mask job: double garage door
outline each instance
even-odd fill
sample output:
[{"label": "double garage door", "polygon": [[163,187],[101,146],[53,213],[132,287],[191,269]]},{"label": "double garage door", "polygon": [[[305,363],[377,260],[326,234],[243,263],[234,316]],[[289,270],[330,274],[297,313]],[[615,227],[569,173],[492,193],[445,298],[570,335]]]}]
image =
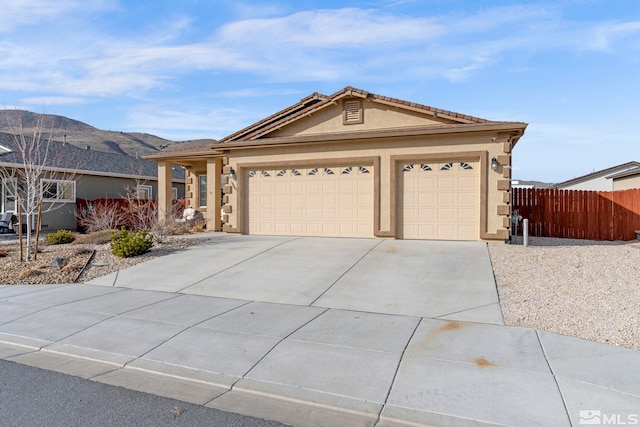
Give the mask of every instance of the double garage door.
[{"label": "double garage door", "polygon": [[[248,170],[247,226],[249,234],[341,237],[374,237],[374,205],[373,168],[367,165],[351,166]],[[479,177],[476,162],[453,162],[409,163],[398,165],[397,194],[398,237],[409,239],[477,240],[479,219]]]}]

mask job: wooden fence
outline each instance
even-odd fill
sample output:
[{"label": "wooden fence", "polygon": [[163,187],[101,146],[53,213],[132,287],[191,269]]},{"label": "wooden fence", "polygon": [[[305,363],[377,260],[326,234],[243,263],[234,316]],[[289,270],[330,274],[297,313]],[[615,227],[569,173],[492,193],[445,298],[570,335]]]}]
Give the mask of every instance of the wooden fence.
[{"label": "wooden fence", "polygon": [[[640,189],[607,192],[545,189],[530,189],[514,188],[513,193],[513,210],[517,209],[520,216],[529,220],[529,235],[543,237],[554,237],[599,240],[631,240],[636,239],[635,230],[640,230]],[[519,233],[522,234],[522,223],[518,223]]]},{"label": "wooden fence", "polygon": [[[97,210],[101,209],[105,209],[112,206],[117,208],[121,214],[122,224],[118,224],[116,228],[120,228],[122,226],[131,227],[133,223],[132,216],[135,216],[134,212],[139,211],[151,213],[155,211],[157,206],[157,200],[149,199],[107,198],[102,198],[91,200],[77,198],[76,201],[77,230],[83,230],[84,228],[81,219],[87,215],[90,215]],[[177,217],[181,215],[186,205],[186,200],[173,200],[173,212]]]}]

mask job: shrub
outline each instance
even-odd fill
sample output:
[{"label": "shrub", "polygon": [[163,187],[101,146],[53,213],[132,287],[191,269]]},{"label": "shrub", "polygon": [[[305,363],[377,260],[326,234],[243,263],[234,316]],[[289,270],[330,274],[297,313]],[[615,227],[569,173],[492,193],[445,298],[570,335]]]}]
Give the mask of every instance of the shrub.
[{"label": "shrub", "polygon": [[86,207],[79,207],[76,216],[79,227],[88,233],[105,230],[111,230],[116,229],[126,223],[126,215],[121,204],[113,200],[105,199],[107,200],[98,200],[90,202]]},{"label": "shrub", "polygon": [[112,235],[110,247],[113,254],[119,257],[126,258],[141,255],[149,251],[153,245],[153,237],[144,229],[134,233],[130,233],[124,227],[122,230]]},{"label": "shrub", "polygon": [[45,241],[48,245],[54,245],[72,243],[75,239],[73,233],[67,230],[60,230],[46,236]]}]

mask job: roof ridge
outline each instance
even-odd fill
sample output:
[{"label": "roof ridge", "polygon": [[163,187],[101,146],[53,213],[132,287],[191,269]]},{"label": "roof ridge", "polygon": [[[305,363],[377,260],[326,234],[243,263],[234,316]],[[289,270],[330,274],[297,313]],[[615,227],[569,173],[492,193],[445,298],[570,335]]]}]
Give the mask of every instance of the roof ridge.
[{"label": "roof ridge", "polygon": [[605,176],[610,173],[619,173],[614,171],[617,169],[624,168],[631,168],[640,166],[640,162],[634,161],[630,161],[625,163],[624,163],[607,168],[596,171],[567,180],[555,184],[556,187],[573,184],[574,182],[577,183],[589,178],[594,177],[601,175]]},{"label": "roof ridge", "polygon": [[366,99],[382,101],[429,112],[436,116],[441,115],[455,121],[477,123],[500,123],[491,120],[459,113],[401,99],[384,96],[351,86],[345,87],[328,96],[315,92],[303,98],[298,102],[240,130],[229,135],[212,144],[212,148],[221,143],[226,143],[243,139],[251,139],[259,137],[280,127],[314,110],[321,108],[325,105],[344,97],[356,95]]}]

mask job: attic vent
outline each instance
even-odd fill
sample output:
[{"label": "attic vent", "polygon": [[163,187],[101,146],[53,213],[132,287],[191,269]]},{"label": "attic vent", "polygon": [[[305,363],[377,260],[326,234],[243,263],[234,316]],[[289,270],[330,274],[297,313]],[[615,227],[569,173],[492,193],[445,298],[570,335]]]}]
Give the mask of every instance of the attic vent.
[{"label": "attic vent", "polygon": [[363,123],[363,113],[360,100],[350,100],[344,102],[344,124],[350,124]]}]

